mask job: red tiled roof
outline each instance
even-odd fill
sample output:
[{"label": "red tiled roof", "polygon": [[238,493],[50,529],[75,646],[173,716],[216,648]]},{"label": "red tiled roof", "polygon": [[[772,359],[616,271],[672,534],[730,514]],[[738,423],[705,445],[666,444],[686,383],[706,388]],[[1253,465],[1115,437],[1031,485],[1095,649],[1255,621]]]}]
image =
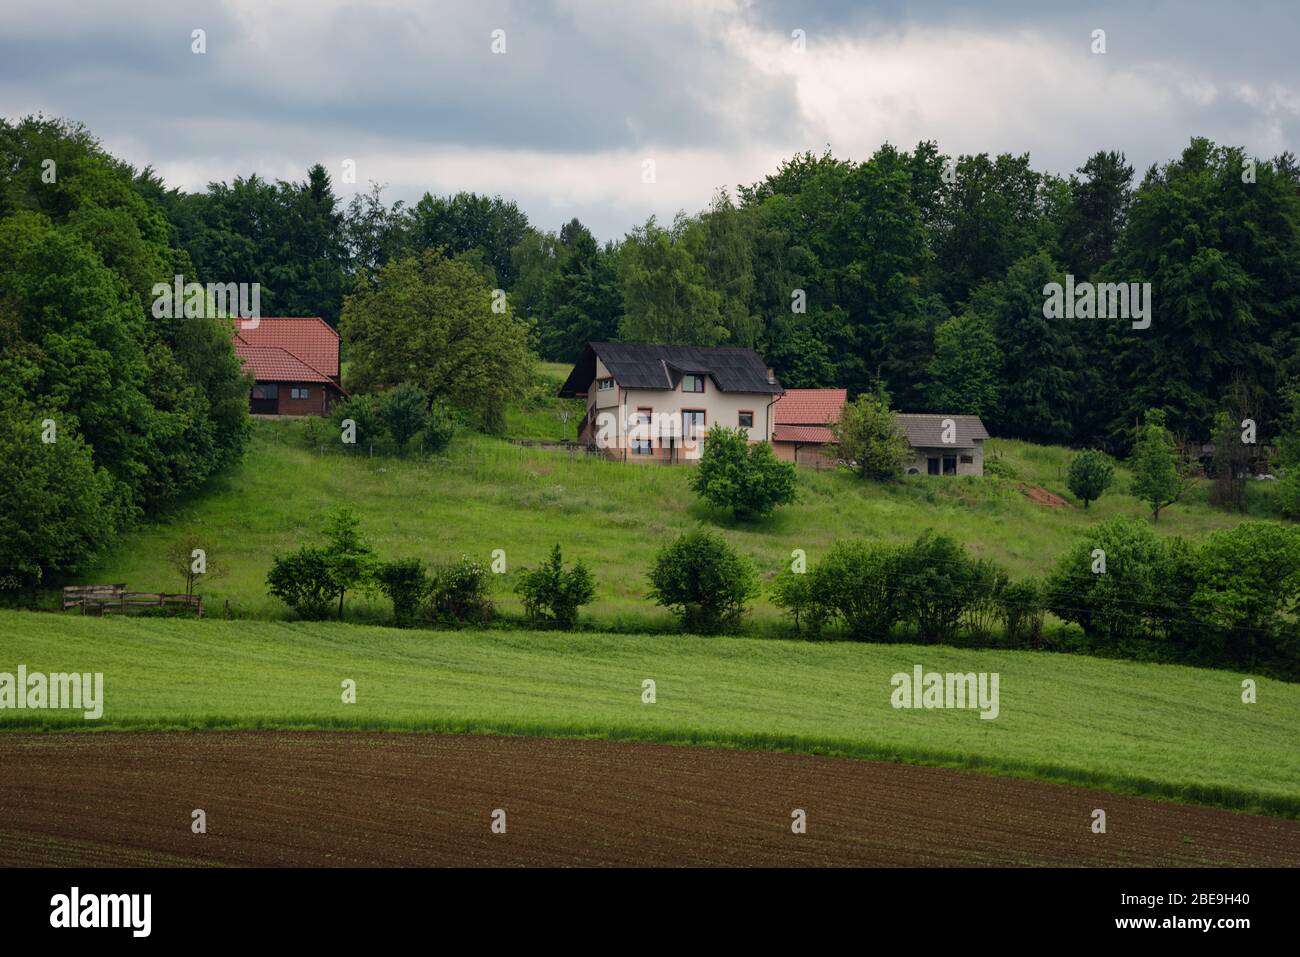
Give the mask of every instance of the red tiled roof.
[{"label": "red tiled roof", "polygon": [[237,335],[234,344],[236,354],[256,381],[277,382],[323,382],[333,384],[330,378],[279,347],[250,345]]},{"label": "red tiled roof", "polygon": [[788,389],[774,404],[775,426],[790,425],[824,426],[839,419],[841,410],[847,399],[847,391],[843,389]]},{"label": "red tiled roof", "polygon": [[825,426],[805,425],[789,425],[775,424],[773,432],[773,442],[823,443],[833,442],[833,435],[831,429]]},{"label": "red tiled roof", "polygon": [[254,320],[240,320],[236,322],[236,335],[250,346],[279,348],[328,378],[337,378],[339,374],[339,334],[319,317],[262,317],[254,328],[245,328]]}]

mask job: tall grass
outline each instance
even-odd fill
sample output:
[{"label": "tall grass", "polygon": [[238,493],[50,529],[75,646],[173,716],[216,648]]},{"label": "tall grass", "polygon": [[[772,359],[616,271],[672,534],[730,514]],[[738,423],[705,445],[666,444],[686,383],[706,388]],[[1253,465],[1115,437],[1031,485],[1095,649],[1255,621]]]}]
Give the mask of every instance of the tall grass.
[{"label": "tall grass", "polygon": [[[335,624],[109,619],[0,611],[0,671],[102,671],[105,684],[104,718],[93,724],[67,712],[0,711],[0,729],[316,728],[533,734],[718,745],[949,765],[1300,817],[1300,687],[1258,677],[1258,704],[1240,701],[1242,675],[1228,672],[1009,651],[983,651],[927,646],[510,631],[413,631]],[[890,677],[917,664],[936,672],[998,672],[1001,713],[989,721],[970,710],[894,710]],[[342,680],[356,681],[356,704],[342,703]],[[656,682],[656,703],[641,700],[646,678]]]}]

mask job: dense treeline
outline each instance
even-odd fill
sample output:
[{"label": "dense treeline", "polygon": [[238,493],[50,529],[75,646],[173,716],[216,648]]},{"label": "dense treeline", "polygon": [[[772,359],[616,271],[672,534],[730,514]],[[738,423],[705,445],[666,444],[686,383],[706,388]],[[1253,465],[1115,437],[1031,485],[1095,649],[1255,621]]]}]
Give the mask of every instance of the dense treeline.
[{"label": "dense treeline", "polygon": [[[1260,444],[1278,445],[1283,469],[1298,458],[1283,434],[1289,384],[1300,382],[1300,171],[1290,153],[1265,162],[1200,139],[1138,180],[1122,154],[1100,151],[1068,178],[1036,171],[1027,155],[947,157],[928,141],[907,152],[886,144],[862,163],[810,152],[792,158],[758,183],[718,192],[707,209],[662,224],[653,218],[603,246],[576,218],[554,233],[536,229],[513,201],[463,192],[388,204],[378,184],[343,204],[327,169],[315,164],[301,182],[267,181],[253,174],[185,193],[110,156],[77,124],[36,117],[0,124],[0,410],[3,447],[0,574],[26,585],[80,565],[119,528],[193,490],[241,453],[248,433],[245,381],[221,320],[155,318],[150,307],[156,282],[258,283],[262,315],[319,315],[338,327],[360,391],[387,392],[407,382],[475,427],[500,430],[506,405],[527,387],[531,357],[573,361],[586,341],[608,339],[756,347],[791,387],[844,386],[855,395],[888,396],[894,408],[981,414],[995,434],[1128,453],[1147,410],[1161,410],[1173,435],[1204,440],[1246,416],[1257,421]],[[1151,283],[1149,327],[1122,319],[1044,318],[1045,286],[1072,282]]]},{"label": "dense treeline", "polygon": [[36,117],[13,123],[0,120],[0,573],[7,588],[40,583],[48,574],[76,568],[112,539],[118,529],[192,491],[241,453],[248,435],[247,388],[224,321],[200,318],[154,318],[152,286],[180,274],[198,279],[187,253],[172,243],[173,231],[162,208],[142,194],[133,170],[105,153],[87,131],[76,125]]},{"label": "dense treeline", "polygon": [[[608,339],[758,347],[790,387],[848,387],[853,394],[884,391],[898,408],[981,414],[997,435],[1125,452],[1146,409],[1163,408],[1176,435],[1209,439],[1217,412],[1244,409],[1259,423],[1262,443],[1275,439],[1281,386],[1300,374],[1300,195],[1300,171],[1290,153],[1265,161],[1195,138],[1179,157],[1137,176],[1121,152],[1098,152],[1067,178],[1035,170],[1028,155],[946,155],[928,141],[907,152],[886,144],[862,163],[810,152],[792,158],[758,183],[718,192],[708,208],[665,224],[653,218],[603,247],[576,218],[554,233],[536,229],[514,202],[467,193],[387,204],[378,185],[341,207],[325,169],[316,165],[303,183],[270,183],[253,176],[190,195],[168,190],[146,173],[139,186],[163,204],[176,236],[200,272],[262,281],[266,314],[317,313],[336,323],[346,294],[378,283],[387,265],[431,251],[468,264],[490,289],[503,289],[542,359],[573,361],[586,341]],[[1150,283],[1149,328],[1123,319],[1044,317],[1045,286],[1070,283]]]}]

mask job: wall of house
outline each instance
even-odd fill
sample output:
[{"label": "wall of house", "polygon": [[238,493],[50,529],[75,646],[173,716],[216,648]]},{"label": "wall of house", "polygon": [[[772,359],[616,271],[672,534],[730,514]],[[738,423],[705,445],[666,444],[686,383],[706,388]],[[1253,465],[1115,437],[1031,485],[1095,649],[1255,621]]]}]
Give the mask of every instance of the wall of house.
[{"label": "wall of house", "polygon": [[[682,412],[688,409],[705,411],[702,433],[717,424],[732,428],[739,428],[739,413],[744,410],[753,414],[753,425],[745,429],[751,442],[765,441],[770,437],[769,410],[770,395],[753,393],[728,393],[719,391],[709,379],[703,393],[682,392],[680,386],[674,390],[620,389],[621,411],[624,423],[623,436],[616,439],[618,448],[627,445],[627,433],[631,431],[631,417],[642,409],[649,409],[652,416],[671,416],[680,425]],[[698,458],[702,453],[703,441],[694,448],[684,448],[680,457],[687,460]],[[598,404],[595,412],[608,411],[619,413],[620,409],[606,409]],[[628,460],[648,457],[633,454]]]},{"label": "wall of house", "polygon": [[[587,424],[578,436],[579,441],[597,443],[602,413],[615,416],[616,434],[608,435],[608,449],[614,458],[623,459],[627,449],[627,461],[665,461],[669,451],[653,441],[650,453],[632,453],[628,436],[632,428],[632,418],[642,408],[649,408],[652,415],[672,415],[679,424],[683,409],[699,409],[705,412],[705,430],[719,423],[732,428],[738,427],[740,411],[753,412],[753,426],[747,429],[751,442],[767,440],[771,436],[773,414],[768,407],[774,396],[767,394],[722,392],[707,378],[704,393],[682,392],[680,385],[674,390],[625,389],[616,382],[612,389],[598,390],[596,382],[601,378],[612,377],[604,363],[597,357],[595,378],[587,390]],[[689,460],[700,457],[702,442],[694,449],[677,449],[674,458]]]},{"label": "wall of house", "polygon": [[[327,388],[321,383],[314,382],[310,383],[279,383],[279,415],[315,415],[325,414],[327,407]],[[305,388],[309,391],[307,398],[293,399],[291,390]]]},{"label": "wall of house", "polygon": [[[975,448],[955,448],[950,446],[930,448],[914,448],[912,458],[904,468],[905,473],[928,475],[928,460],[932,457],[941,459],[945,455],[957,455],[957,475],[983,476],[983,443],[977,442]],[[968,457],[970,461],[964,461]]]}]

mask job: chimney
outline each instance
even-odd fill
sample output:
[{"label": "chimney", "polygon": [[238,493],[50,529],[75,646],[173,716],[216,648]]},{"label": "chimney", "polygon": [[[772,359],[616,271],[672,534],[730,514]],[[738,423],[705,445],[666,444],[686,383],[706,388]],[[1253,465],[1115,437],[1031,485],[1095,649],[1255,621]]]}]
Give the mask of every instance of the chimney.
[{"label": "chimney", "polygon": [[775,384],[776,379],[773,367],[768,367],[766,371],[767,373],[767,380],[769,384]]}]

